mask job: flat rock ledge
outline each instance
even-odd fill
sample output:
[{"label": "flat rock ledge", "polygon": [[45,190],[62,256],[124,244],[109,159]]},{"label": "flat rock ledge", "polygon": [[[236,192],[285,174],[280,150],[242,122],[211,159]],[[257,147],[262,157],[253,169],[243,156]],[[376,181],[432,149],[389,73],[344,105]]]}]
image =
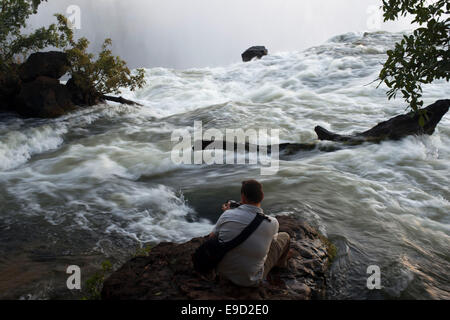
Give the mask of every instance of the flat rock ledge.
[{"label": "flat rock ledge", "polygon": [[148,256],[133,258],[110,276],[104,283],[102,294],[102,299],[107,300],[300,300],[321,299],[325,298],[326,280],[326,273],[330,264],[330,258],[333,254],[333,245],[315,230],[306,223],[289,216],[279,216],[280,232],[287,232],[292,236],[291,248],[292,256],[286,269],[274,269],[270,274],[268,280],[256,288],[241,288],[220,277],[204,277],[195,272],[191,260],[191,255],[200,245],[204,238],[197,238],[183,244],[162,243],[152,249]]}]

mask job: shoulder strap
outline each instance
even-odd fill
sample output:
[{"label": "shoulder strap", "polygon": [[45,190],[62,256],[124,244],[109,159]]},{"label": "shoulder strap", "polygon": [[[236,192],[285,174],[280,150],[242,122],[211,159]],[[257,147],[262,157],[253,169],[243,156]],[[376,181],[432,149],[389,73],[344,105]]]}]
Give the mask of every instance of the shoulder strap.
[{"label": "shoulder strap", "polygon": [[261,224],[264,220],[266,220],[271,221],[267,217],[259,213],[257,213],[255,218],[237,237],[230,241],[223,244],[226,251],[228,252],[237,247],[247,240],[256,230]]}]

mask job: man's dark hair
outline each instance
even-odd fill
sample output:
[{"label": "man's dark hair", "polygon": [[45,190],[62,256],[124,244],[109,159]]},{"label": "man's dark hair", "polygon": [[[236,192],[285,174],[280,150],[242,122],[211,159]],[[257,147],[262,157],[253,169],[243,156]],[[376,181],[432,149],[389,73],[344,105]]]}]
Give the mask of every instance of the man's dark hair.
[{"label": "man's dark hair", "polygon": [[241,194],[245,196],[245,197],[249,202],[257,204],[262,202],[264,198],[264,195],[263,188],[262,184],[255,180],[250,180],[242,182]]}]

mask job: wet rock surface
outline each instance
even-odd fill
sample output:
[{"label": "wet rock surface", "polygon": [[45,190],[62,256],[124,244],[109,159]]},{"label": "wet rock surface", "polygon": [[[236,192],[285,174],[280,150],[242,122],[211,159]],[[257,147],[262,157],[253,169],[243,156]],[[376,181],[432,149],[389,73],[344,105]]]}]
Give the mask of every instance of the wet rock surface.
[{"label": "wet rock surface", "polygon": [[243,62],[248,62],[255,58],[261,59],[264,56],[268,55],[268,50],[263,46],[253,46],[246,50],[242,55]]},{"label": "wet rock surface", "polygon": [[354,143],[356,144],[368,141],[373,142],[379,142],[385,140],[398,140],[407,136],[424,134],[431,135],[435,132],[436,127],[442,119],[445,114],[449,111],[450,103],[450,99],[445,100],[440,100],[422,110],[425,116],[423,126],[420,125],[420,114],[410,113],[397,116],[384,122],[380,123],[368,131],[351,135],[342,135],[331,132],[319,126],[315,128],[319,140],[326,140],[333,141]]},{"label": "wet rock surface", "polygon": [[31,82],[25,83],[23,84],[20,92],[16,98],[16,112],[25,117],[52,118],[58,117],[66,113],[75,109],[75,106],[72,102],[70,93],[66,86],[60,84],[59,80],[42,76]]},{"label": "wet rock surface", "polygon": [[202,276],[193,270],[191,255],[200,245],[205,238],[197,238],[183,244],[162,243],[152,249],[148,257],[137,257],[132,259],[115,272],[105,281],[102,292],[102,299],[111,300],[217,300],[225,299],[238,300],[297,300],[320,299],[325,297],[325,275],[330,263],[329,245],[326,239],[306,223],[293,217],[285,216],[279,216],[280,232],[287,232],[292,236],[291,249],[292,257],[289,261],[287,269],[274,269],[269,275],[269,279],[256,288],[244,288],[236,286],[219,276]]},{"label": "wet rock surface", "polygon": [[59,79],[68,72],[70,67],[70,63],[67,54],[62,52],[52,51],[50,52],[39,52],[31,54],[25,63],[22,64],[19,69],[19,75],[23,82],[28,82],[32,81],[41,76],[43,76],[55,79]]},{"label": "wet rock surface", "polygon": [[70,69],[70,62],[66,53],[62,52],[53,51],[49,52],[40,52],[31,54],[23,64],[11,66],[11,70],[0,73],[0,111],[16,113],[24,118],[56,118],[74,110],[80,106],[82,107],[96,105],[105,101],[102,95],[93,89],[83,89],[76,86],[74,79],[70,79],[66,84],[60,83],[60,78],[64,76]]}]

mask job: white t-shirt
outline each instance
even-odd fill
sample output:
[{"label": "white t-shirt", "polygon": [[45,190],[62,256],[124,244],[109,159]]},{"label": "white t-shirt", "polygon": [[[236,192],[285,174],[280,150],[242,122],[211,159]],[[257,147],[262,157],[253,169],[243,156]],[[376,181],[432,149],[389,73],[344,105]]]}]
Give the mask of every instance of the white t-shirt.
[{"label": "white t-shirt", "polygon": [[[272,242],[279,230],[279,224],[276,218],[269,217],[270,221],[264,220],[258,228],[244,243],[227,253],[223,260],[219,264],[217,268],[218,272],[237,285],[247,287],[257,286],[263,278],[264,270],[264,265]],[[247,205],[243,205],[238,208],[226,211],[219,219],[213,231],[219,238],[220,242],[229,242],[239,235],[255,218],[257,212],[263,213],[262,209],[255,206]]]}]

